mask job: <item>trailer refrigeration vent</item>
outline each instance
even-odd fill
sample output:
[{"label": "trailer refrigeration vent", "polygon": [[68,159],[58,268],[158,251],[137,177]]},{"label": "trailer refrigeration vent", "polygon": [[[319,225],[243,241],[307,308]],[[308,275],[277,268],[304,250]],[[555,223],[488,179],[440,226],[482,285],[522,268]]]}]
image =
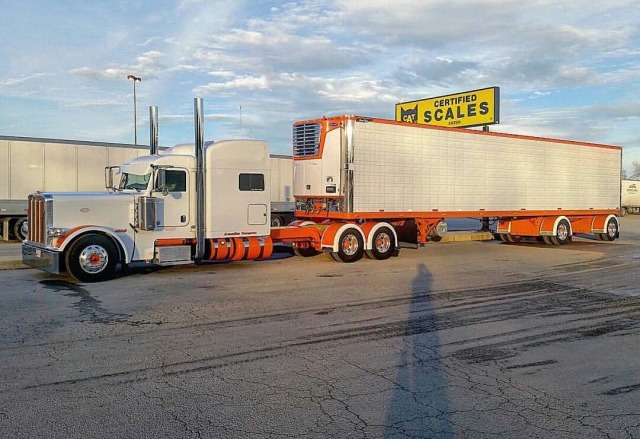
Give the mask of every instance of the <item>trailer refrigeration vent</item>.
[{"label": "trailer refrigeration vent", "polygon": [[293,153],[294,157],[316,156],[319,152],[319,145],[321,129],[321,125],[317,123],[313,123],[309,124],[304,124],[293,126]]}]

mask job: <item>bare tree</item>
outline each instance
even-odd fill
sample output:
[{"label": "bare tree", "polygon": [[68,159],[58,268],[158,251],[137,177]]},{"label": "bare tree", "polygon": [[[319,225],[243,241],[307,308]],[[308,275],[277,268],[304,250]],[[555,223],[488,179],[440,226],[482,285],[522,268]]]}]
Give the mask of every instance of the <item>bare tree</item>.
[{"label": "bare tree", "polygon": [[634,160],[631,165],[631,172],[628,178],[636,180],[640,179],[640,161],[636,160]]}]

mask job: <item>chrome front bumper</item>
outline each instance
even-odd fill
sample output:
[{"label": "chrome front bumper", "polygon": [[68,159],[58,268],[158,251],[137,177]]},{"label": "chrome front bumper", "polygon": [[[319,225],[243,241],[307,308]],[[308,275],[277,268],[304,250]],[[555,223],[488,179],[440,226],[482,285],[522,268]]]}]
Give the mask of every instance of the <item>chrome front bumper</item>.
[{"label": "chrome front bumper", "polygon": [[22,248],[22,260],[24,264],[37,269],[54,274],[60,274],[60,253],[58,252],[34,246],[23,241]]}]

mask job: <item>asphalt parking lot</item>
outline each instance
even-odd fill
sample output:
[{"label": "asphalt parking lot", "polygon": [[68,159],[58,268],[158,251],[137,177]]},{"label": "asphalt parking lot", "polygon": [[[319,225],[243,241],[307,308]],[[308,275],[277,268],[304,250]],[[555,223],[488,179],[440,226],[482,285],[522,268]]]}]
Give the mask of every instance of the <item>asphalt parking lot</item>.
[{"label": "asphalt parking lot", "polygon": [[237,438],[640,438],[640,294],[638,268],[640,261],[640,217],[622,217],[622,239],[608,244],[580,236],[564,247],[532,243],[507,244],[496,241],[434,244],[418,250],[403,249],[399,257],[386,261],[363,260],[353,264],[338,264],[322,256],[306,259],[283,257],[272,261],[178,267],[159,270],[140,269],[107,283],[83,284],[30,269],[0,271],[0,437],[15,438],[198,437]]}]

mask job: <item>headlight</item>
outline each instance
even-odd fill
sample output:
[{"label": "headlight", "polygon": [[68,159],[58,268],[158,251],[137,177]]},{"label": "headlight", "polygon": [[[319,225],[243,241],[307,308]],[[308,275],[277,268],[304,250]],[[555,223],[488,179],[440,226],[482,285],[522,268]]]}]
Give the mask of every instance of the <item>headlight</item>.
[{"label": "headlight", "polygon": [[58,237],[66,235],[69,231],[70,230],[66,228],[56,227],[48,227],[47,230],[47,236],[51,238],[56,237]]}]

